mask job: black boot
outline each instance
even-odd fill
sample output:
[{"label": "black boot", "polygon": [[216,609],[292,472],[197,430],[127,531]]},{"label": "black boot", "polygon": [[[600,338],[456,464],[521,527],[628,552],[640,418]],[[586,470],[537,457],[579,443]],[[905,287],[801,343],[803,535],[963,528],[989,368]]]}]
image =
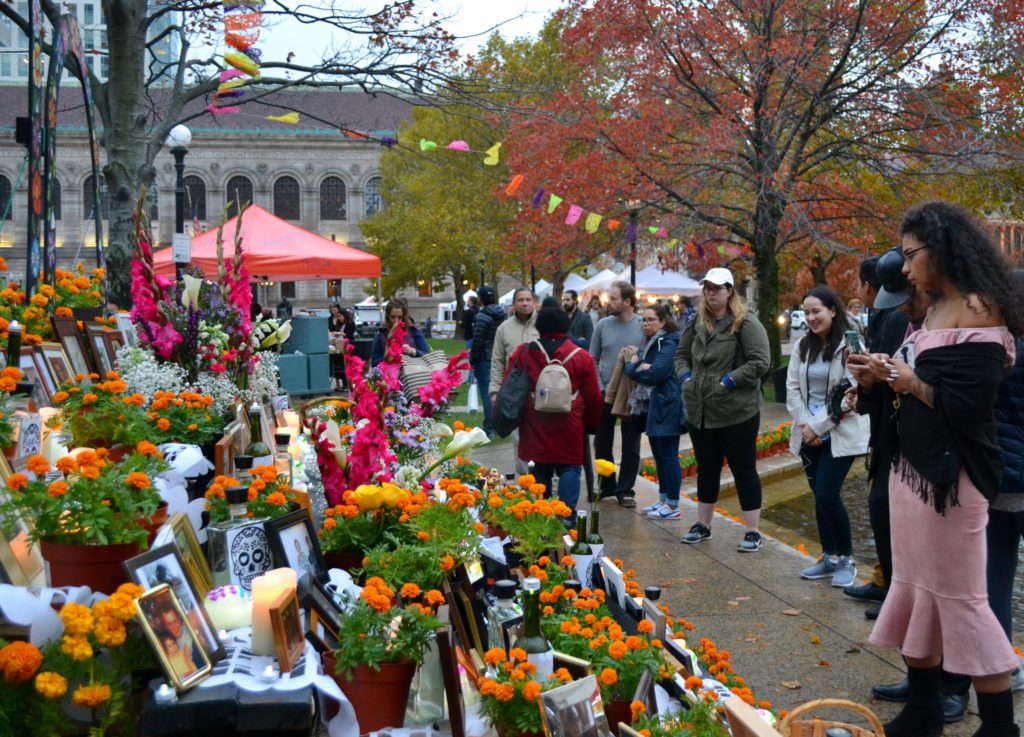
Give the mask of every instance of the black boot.
[{"label": "black boot", "polygon": [[1011,690],[994,693],[977,693],[978,708],[982,723],[981,727],[975,733],[974,737],[1019,737],[1020,733],[1019,727],[1014,723],[1014,709]]},{"label": "black boot", "polygon": [[944,722],[943,711],[940,693],[940,666],[929,668],[908,667],[908,702],[897,717],[885,725],[885,734],[889,737],[938,737],[942,734]]}]

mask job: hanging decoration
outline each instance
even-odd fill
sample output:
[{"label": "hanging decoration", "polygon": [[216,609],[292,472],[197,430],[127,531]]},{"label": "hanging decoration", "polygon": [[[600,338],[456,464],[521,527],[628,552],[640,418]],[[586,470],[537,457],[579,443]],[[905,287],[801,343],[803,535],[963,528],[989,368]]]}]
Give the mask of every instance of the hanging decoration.
[{"label": "hanging decoration", "polygon": [[[229,68],[220,73],[218,87],[207,110],[214,115],[236,113],[240,111],[237,105],[221,104],[226,101],[234,101],[244,96],[244,89],[250,81],[259,80],[261,54],[255,45],[259,39],[263,18],[262,9],[264,4],[263,0],[237,0],[232,4],[224,4],[224,41],[229,50],[224,53],[224,62]],[[267,116],[272,120],[278,116]]]}]

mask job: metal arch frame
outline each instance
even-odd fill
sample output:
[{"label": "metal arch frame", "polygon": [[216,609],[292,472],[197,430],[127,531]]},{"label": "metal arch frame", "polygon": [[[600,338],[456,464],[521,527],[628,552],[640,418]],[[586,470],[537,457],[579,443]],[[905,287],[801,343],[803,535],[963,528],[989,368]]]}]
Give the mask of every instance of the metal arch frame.
[{"label": "metal arch frame", "polygon": [[29,192],[27,257],[24,290],[30,296],[39,282],[41,264],[43,268],[43,283],[54,285],[56,269],[56,227],[53,184],[56,156],[56,109],[59,87],[65,60],[70,53],[77,62],[75,75],[81,82],[85,104],[91,159],[97,267],[104,267],[99,177],[99,150],[94,121],[93,101],[87,63],[76,18],[68,13],[59,18],[53,37],[53,49],[45,88],[42,87],[42,40],[44,19],[40,0],[29,0],[31,24],[30,40],[29,109],[30,130],[29,151]]}]

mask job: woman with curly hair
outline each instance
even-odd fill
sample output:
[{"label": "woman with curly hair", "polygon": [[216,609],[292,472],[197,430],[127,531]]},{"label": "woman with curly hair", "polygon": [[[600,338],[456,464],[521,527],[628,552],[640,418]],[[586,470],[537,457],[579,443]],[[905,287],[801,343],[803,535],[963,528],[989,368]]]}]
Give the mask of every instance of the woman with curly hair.
[{"label": "woman with curly hair", "polygon": [[928,202],[909,209],[900,225],[905,273],[914,287],[931,295],[932,305],[922,328],[909,336],[894,355],[850,356],[848,362],[862,388],[885,381],[894,419],[881,429],[894,451],[889,480],[891,527],[901,533],[893,536],[893,573],[891,586],[870,639],[875,645],[900,648],[908,668],[909,700],[901,713],[884,728],[889,737],[932,736],[942,734],[943,714],[940,698],[940,669],[972,677],[982,723],[975,737],[1017,737],[1009,678],[1019,661],[989,604],[986,583],[986,526],[989,505],[999,492],[1003,461],[996,439],[993,411],[998,387],[1014,358],[1014,339],[1023,329],[1020,303],[1009,267],[980,224],[964,208],[945,202]]}]

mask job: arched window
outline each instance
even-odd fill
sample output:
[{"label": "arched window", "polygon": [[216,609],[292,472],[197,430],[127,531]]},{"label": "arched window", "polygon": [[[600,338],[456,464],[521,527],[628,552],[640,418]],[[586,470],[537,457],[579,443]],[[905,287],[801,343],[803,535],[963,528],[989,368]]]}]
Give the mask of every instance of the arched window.
[{"label": "arched window", "polygon": [[320,220],[346,220],[346,187],[344,181],[338,177],[330,176],[323,180],[320,186]]},{"label": "arched window", "polygon": [[[95,219],[93,194],[92,175],[89,175],[84,181],[82,193],[83,199],[83,220],[87,221]],[[99,183],[100,195],[100,214],[103,220],[109,219],[109,201],[103,176],[101,174]]]},{"label": "arched window", "polygon": [[226,188],[225,197],[228,205],[227,218],[235,217],[239,212],[241,206],[253,202],[253,185],[250,179],[244,176],[235,176],[228,180]]},{"label": "arched window", "polygon": [[59,222],[62,218],[62,188],[59,180],[55,176],[52,180],[53,211],[55,220]]},{"label": "arched window", "polygon": [[206,188],[205,182],[199,177],[194,175],[189,175],[184,177],[186,221],[195,218],[203,222],[207,221]]},{"label": "arched window", "polygon": [[0,175],[0,216],[5,220],[13,220],[13,215],[14,205],[12,197],[12,186],[10,181],[5,175]]},{"label": "arched window", "polygon": [[297,180],[289,176],[283,176],[275,181],[273,188],[273,210],[275,215],[285,220],[296,221],[301,220],[300,207],[300,188]]},{"label": "arched window", "polygon": [[367,183],[365,189],[365,213],[367,217],[371,217],[379,210],[383,209],[384,204],[380,194],[381,186],[381,177],[373,177]]}]

